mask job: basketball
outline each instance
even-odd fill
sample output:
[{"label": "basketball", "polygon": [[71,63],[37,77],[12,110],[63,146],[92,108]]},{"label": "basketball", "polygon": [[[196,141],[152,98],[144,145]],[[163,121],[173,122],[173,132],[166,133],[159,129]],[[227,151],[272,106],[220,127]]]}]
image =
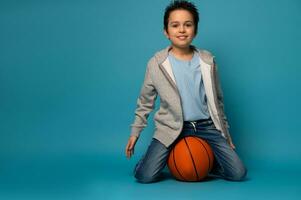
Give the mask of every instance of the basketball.
[{"label": "basketball", "polygon": [[211,170],[213,166],[214,160],[214,155],[212,150],[209,144],[202,139],[198,137],[192,136],[188,136],[179,140],[171,150],[169,154],[167,164],[170,172],[177,180],[193,182],[194,181],[199,181],[205,178]]}]

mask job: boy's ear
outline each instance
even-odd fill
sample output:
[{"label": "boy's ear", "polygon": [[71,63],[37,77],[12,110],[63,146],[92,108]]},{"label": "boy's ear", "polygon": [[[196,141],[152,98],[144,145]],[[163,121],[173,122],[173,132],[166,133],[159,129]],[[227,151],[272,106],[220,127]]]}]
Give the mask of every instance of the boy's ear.
[{"label": "boy's ear", "polygon": [[164,34],[169,40],[169,36],[165,29],[163,29]]}]

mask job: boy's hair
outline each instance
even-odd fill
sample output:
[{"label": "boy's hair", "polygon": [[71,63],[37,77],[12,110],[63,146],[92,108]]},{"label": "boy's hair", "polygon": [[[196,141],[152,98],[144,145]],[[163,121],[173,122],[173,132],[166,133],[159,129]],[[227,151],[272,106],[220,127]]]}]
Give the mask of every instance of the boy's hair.
[{"label": "boy's hair", "polygon": [[168,24],[168,19],[171,12],[175,10],[186,10],[190,12],[192,14],[194,22],[195,28],[195,36],[197,33],[199,18],[199,14],[197,9],[195,5],[192,3],[188,1],[184,0],[174,0],[166,7],[164,15],[164,28],[167,32]]}]

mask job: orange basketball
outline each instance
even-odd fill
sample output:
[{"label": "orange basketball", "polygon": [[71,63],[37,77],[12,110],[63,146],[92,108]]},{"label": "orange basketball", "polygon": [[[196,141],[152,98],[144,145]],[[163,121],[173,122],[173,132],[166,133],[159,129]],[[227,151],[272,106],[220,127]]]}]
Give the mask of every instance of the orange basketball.
[{"label": "orange basketball", "polygon": [[214,160],[214,155],[212,150],[209,144],[200,138],[192,136],[188,136],[181,139],[173,148],[170,152],[168,159],[168,163],[167,163],[169,170],[174,177],[178,180],[183,181],[199,181],[205,178],[211,170],[213,166]]}]

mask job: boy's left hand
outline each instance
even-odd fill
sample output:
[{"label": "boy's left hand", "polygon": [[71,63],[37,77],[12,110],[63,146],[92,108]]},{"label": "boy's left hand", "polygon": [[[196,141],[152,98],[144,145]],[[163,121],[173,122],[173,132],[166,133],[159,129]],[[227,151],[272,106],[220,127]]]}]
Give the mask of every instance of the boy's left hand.
[{"label": "boy's left hand", "polygon": [[236,148],[234,144],[231,142],[230,143],[230,147],[234,150]]}]

